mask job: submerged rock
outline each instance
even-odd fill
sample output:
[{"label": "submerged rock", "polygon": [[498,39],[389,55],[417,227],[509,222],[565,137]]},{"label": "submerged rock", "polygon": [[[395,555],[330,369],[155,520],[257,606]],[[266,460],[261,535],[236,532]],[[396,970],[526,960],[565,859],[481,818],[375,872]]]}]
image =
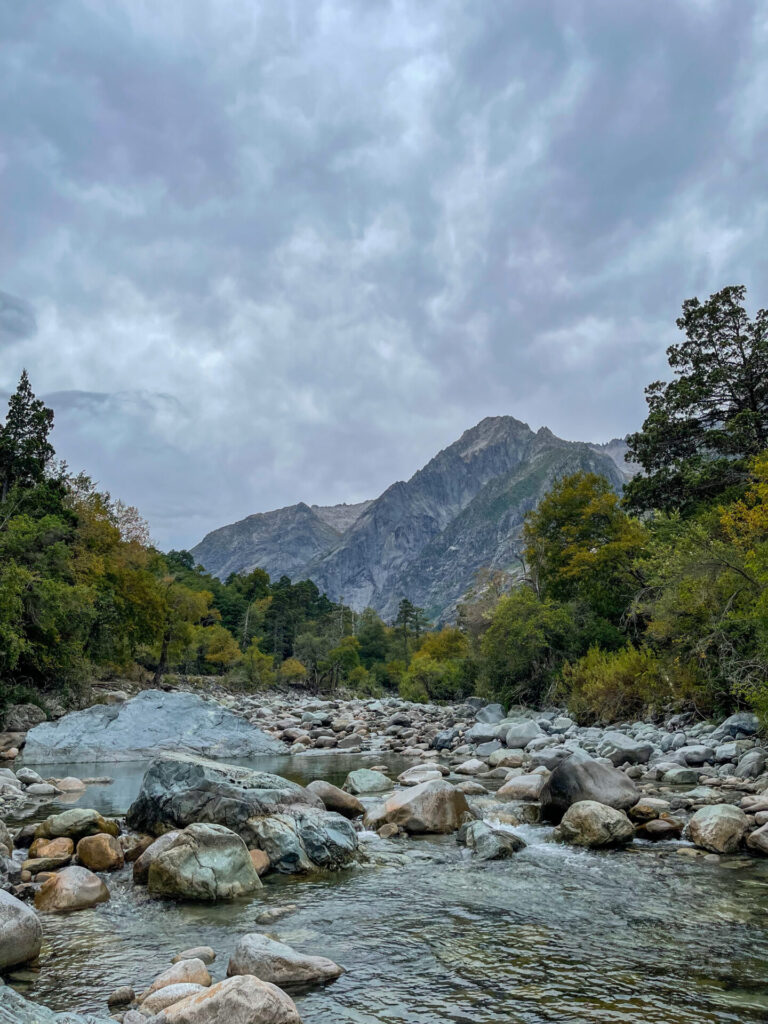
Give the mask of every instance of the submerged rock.
[{"label": "submerged rock", "polygon": [[6,891],[0,890],[0,970],[35,960],[39,954],[42,942],[42,926],[34,910]]},{"label": "submerged rock", "polygon": [[286,751],[285,745],[218,704],[189,693],[148,690],[121,704],[99,705],[66,715],[56,721],[43,723],[28,731],[24,758],[28,763],[118,761],[135,760],[151,757],[166,751],[179,751],[211,757],[246,757]]},{"label": "submerged rock", "polygon": [[240,938],[228,965],[227,976],[251,975],[284,988],[289,987],[303,987],[331,982],[344,973],[344,969],[331,960],[321,956],[313,956],[298,952],[288,945],[260,933],[249,933]]},{"label": "submerged rock", "polygon": [[640,793],[634,783],[622,772],[596,761],[581,753],[574,753],[558,764],[545,783],[540,796],[542,817],[556,825],[571,805],[583,801],[594,801],[616,809],[627,809],[637,803]]},{"label": "submerged rock", "polygon": [[148,889],[154,895],[158,895],[208,901],[236,898],[250,894],[262,886],[244,842],[237,834],[224,826],[212,824],[194,824],[178,834],[151,862],[148,873]]},{"label": "submerged rock", "polygon": [[107,1016],[95,1015],[89,1013],[81,1014],[70,1011],[55,1012],[35,1002],[30,1002],[9,986],[0,986],[0,1024],[114,1024],[114,1019]]},{"label": "submerged rock", "polygon": [[505,829],[495,828],[484,821],[474,821],[467,827],[463,837],[466,844],[479,860],[489,860],[504,859],[524,848],[526,844],[519,836]]},{"label": "submerged rock", "polygon": [[349,772],[343,786],[344,791],[356,795],[374,794],[394,789],[394,782],[380,771],[364,768]]}]

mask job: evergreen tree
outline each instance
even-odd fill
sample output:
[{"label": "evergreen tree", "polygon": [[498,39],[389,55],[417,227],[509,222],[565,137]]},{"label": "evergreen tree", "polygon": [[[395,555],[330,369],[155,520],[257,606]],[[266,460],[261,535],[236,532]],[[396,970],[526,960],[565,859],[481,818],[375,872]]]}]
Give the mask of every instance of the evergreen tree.
[{"label": "evergreen tree", "polygon": [[16,486],[24,488],[31,487],[43,481],[46,467],[56,453],[47,439],[53,424],[54,412],[33,394],[26,369],[24,369],[15,393],[10,398],[5,423],[0,430],[0,501],[5,501],[11,489]]}]

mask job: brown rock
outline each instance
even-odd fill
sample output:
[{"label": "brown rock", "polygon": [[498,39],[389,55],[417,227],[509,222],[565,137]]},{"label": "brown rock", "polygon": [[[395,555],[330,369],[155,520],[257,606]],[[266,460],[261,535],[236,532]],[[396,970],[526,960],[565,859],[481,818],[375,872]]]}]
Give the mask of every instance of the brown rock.
[{"label": "brown rock", "polygon": [[251,849],[249,852],[250,858],[257,873],[260,877],[267,873],[272,865],[269,856],[265,851],[258,849]]},{"label": "brown rock", "polygon": [[65,837],[60,837],[52,840],[48,840],[43,838],[35,839],[30,846],[29,853],[30,858],[53,857],[70,856],[74,854],[74,841]]},{"label": "brown rock", "polygon": [[314,780],[307,785],[306,789],[313,793],[321,799],[327,810],[339,813],[348,818],[352,819],[364,814],[365,809],[362,803],[353,795],[323,780]]},{"label": "brown rock", "polygon": [[167,833],[154,840],[139,857],[135,860],[133,868],[133,879],[135,883],[144,885],[148,884],[149,869],[156,858],[165,850],[172,845],[176,838],[180,835],[180,831],[176,830]]},{"label": "brown rock", "polygon": [[163,1010],[165,1024],[269,1024],[301,1024],[301,1019],[293,1000],[277,986],[248,975],[229,977],[205,991],[189,997]]},{"label": "brown rock", "polygon": [[86,868],[78,866],[69,866],[47,879],[35,896],[35,906],[39,911],[58,912],[68,912],[88,908],[109,899],[109,891],[101,879]]},{"label": "brown rock", "polygon": [[84,837],[77,844],[77,857],[81,864],[93,871],[112,871],[121,868],[124,863],[123,851],[117,838],[107,834],[96,834],[98,835]]},{"label": "brown rock", "polygon": [[376,830],[388,822],[400,825],[405,831],[416,834],[429,833],[447,833],[455,831],[468,819],[472,817],[465,795],[443,779],[426,782],[394,794],[385,802],[366,814],[364,821],[367,827]]},{"label": "brown rock", "polygon": [[211,977],[206,966],[200,958],[184,959],[178,962],[160,974],[140,997],[142,1003],[153,993],[167,986],[182,984],[192,984],[201,985],[206,987],[211,985]]}]

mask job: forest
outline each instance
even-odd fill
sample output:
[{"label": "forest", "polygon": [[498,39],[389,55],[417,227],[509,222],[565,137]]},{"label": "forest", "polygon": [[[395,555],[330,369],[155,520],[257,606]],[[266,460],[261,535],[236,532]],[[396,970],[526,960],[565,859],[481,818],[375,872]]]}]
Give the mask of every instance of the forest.
[{"label": "forest", "polygon": [[413,701],[454,701],[476,693],[506,704],[566,705],[579,721],[607,722],[689,708],[705,715],[749,705],[768,718],[768,312],[748,317],[744,287],[728,286],[705,301],[687,300],[677,324],[685,339],[667,349],[671,378],[646,387],[647,416],[640,430],[629,436],[629,458],[643,467],[619,495],[599,475],[579,474],[558,480],[527,518],[519,550],[523,571],[483,572],[451,623],[434,627],[404,594],[395,621],[386,624],[371,608],[359,613],[327,599],[311,581],[273,580],[261,569],[220,581],[204,571],[187,551],[159,551],[142,516],[57,460],[49,438],[55,413],[34,395],[25,370],[0,430],[0,707],[23,701],[76,703],[94,680],[125,678],[156,685],[178,677],[204,685],[213,677],[234,688],[301,686],[318,693],[344,689],[364,696],[393,692]]}]

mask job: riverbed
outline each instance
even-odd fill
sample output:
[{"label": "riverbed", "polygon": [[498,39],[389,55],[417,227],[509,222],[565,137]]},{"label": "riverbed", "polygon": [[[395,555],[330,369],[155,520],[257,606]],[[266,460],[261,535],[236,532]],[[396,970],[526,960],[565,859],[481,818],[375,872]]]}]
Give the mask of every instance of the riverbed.
[{"label": "riverbed", "polygon": [[[509,860],[478,864],[450,836],[385,841],[368,834],[362,840],[375,862],[336,874],[306,877],[270,875],[255,900],[209,905],[160,902],[132,883],[130,866],[106,877],[112,900],[92,909],[68,915],[45,915],[41,971],[15,987],[54,1009],[106,1010],[106,995],[120,985],[145,986],[185,947],[206,943],[218,952],[211,973],[220,980],[239,935],[250,930],[266,931],[307,952],[329,956],[348,971],[330,987],[294,996],[305,1024],[531,1024],[542,1022],[655,1024],[750,1024],[768,1019],[768,862],[745,857],[694,859],[680,855],[681,843],[658,845],[637,842],[627,851],[591,852],[555,844],[546,825],[516,828],[529,845]],[[45,775],[113,776],[113,784],[92,786],[71,805],[90,806],[110,815],[122,815],[139,790],[144,764],[45,765]],[[350,769],[379,762],[396,774],[406,763],[393,756],[328,753],[258,759],[254,766],[304,783],[319,777],[340,784]],[[293,904],[297,908],[270,926],[258,922],[263,910]],[[39,817],[62,807],[58,804],[39,809]]]}]

